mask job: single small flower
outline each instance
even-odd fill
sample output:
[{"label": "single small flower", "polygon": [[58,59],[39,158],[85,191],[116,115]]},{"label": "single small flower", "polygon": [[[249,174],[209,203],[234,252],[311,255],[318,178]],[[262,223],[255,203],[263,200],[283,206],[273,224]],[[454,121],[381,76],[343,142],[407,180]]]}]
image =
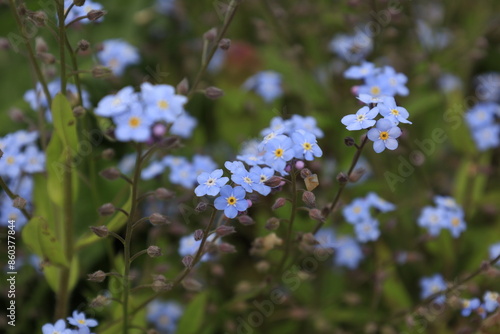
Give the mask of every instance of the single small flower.
[{"label": "single small flower", "polygon": [[256,174],[248,171],[247,172],[246,168],[239,168],[232,174],[231,179],[234,183],[239,185],[243,187],[247,193],[252,193],[254,189],[255,185],[259,183],[259,175]]},{"label": "single small flower", "polygon": [[42,333],[45,334],[70,334],[72,333],[71,329],[67,329],[65,321],[63,319],[59,319],[53,324],[48,323],[42,326]]},{"label": "single small flower", "polygon": [[464,220],[464,216],[462,211],[456,211],[458,212],[447,213],[447,219],[448,225],[447,227],[450,231],[453,237],[455,238],[459,237],[462,232],[466,229],[466,224]]},{"label": "single small flower", "polygon": [[43,172],[45,169],[45,152],[41,151],[34,145],[30,145],[25,149],[24,153],[25,163],[23,167],[23,170],[28,173],[34,173]]},{"label": "single small flower", "polygon": [[[489,248],[489,258],[492,260],[500,256],[500,242],[498,243],[492,244]],[[498,266],[498,261],[497,264]]]},{"label": "single small flower", "polygon": [[103,66],[110,67],[114,75],[119,76],[123,75],[126,67],[133,64],[137,64],[140,60],[138,49],[133,46],[127,42],[120,39],[110,39],[112,40],[107,40],[102,43],[102,50],[97,53],[97,57]]},{"label": "single small flower", "polygon": [[243,187],[239,186],[233,187],[226,185],[221,188],[220,193],[220,197],[216,198],[214,203],[215,208],[219,210],[224,210],[224,214],[229,218],[235,218],[239,212],[245,211],[249,205],[245,197],[246,193]]},{"label": "single small flower", "polygon": [[156,121],[164,121],[168,123],[173,123],[184,111],[183,105],[187,102],[187,97],[175,94],[175,88],[171,86],[163,84],[157,85],[153,85],[147,82],[146,82],[141,85],[141,96],[146,105],[145,110],[146,114],[152,119]]},{"label": "single small flower", "polygon": [[393,68],[389,66],[384,66],[382,74],[382,80],[386,81],[390,90],[392,90],[389,95],[395,95],[397,94],[402,96],[406,96],[409,94],[409,90],[405,85],[407,81],[407,76],[401,73],[397,73]]},{"label": "single small flower", "polygon": [[336,242],[336,246],[334,256],[334,261],[335,265],[340,266],[344,266],[350,269],[356,269],[364,256],[361,248],[357,242],[353,238],[347,237],[339,237]]},{"label": "single small flower", "polygon": [[[443,278],[440,274],[436,274],[429,277],[424,277],[420,280],[421,292],[421,298],[424,299],[438,292],[446,290],[446,283]],[[438,304],[443,304],[447,298],[443,295],[441,295],[436,298],[433,301]]]},{"label": "single small flower", "polygon": [[150,165],[145,168],[141,171],[141,179],[145,180],[149,180],[163,173],[166,167],[162,162],[156,161],[154,161],[150,163]]},{"label": "single small flower", "polygon": [[199,197],[206,195],[215,196],[218,194],[222,186],[223,186],[229,181],[229,177],[222,177],[223,173],[223,169],[216,169],[212,173],[202,172],[199,176],[198,174],[197,180],[199,184],[195,189],[195,194]]},{"label": "single small flower", "polygon": [[425,206],[422,210],[420,215],[417,221],[419,226],[426,228],[431,236],[436,236],[440,234],[440,230],[447,227],[446,218],[446,213],[440,207],[436,208],[429,206]]},{"label": "single small flower", "polygon": [[483,297],[484,305],[484,307],[487,312],[492,312],[494,311],[498,308],[499,304],[499,294],[496,292],[486,291]]},{"label": "single small flower", "polygon": [[114,121],[116,125],[115,134],[116,138],[120,141],[126,142],[132,140],[138,142],[144,142],[148,140],[151,136],[151,126],[153,125],[153,121],[143,113],[141,105],[137,103],[136,106],[131,107],[130,111],[118,116],[114,117]]},{"label": "single small flower", "polygon": [[366,220],[370,219],[370,204],[363,198],[358,198],[353,200],[350,204],[345,206],[342,211],[343,215],[347,222],[352,224],[356,224]]},{"label": "single small flower", "polygon": [[250,169],[250,172],[258,176],[259,180],[257,184],[254,184],[254,185],[253,189],[257,192],[264,196],[267,196],[271,191],[271,187],[265,184],[265,182],[271,178],[274,174],[275,171],[271,168],[265,167],[262,168],[258,166],[255,166]]},{"label": "single small flower", "polygon": [[370,218],[359,223],[355,224],[355,229],[357,240],[361,242],[375,241],[379,238],[380,234],[379,225],[378,220]]},{"label": "single small flower", "polygon": [[352,114],[344,116],[341,120],[342,124],[346,125],[347,130],[356,130],[365,129],[375,125],[376,121],[374,118],[378,115],[379,111],[377,107],[370,109],[367,105],[358,110],[356,114]]},{"label": "single small flower", "polygon": [[323,153],[321,149],[317,144],[316,137],[312,134],[306,132],[302,130],[296,130],[292,135],[292,140],[294,144],[295,158],[300,159],[304,159],[308,161],[314,160],[314,157],[321,157]]},{"label": "single small flower", "polygon": [[386,148],[390,150],[395,150],[398,146],[398,142],[396,139],[401,135],[401,131],[399,127],[394,126],[392,122],[386,119],[381,119],[376,122],[376,127],[369,130],[367,134],[368,138],[374,142],[373,146],[375,153],[381,153]]},{"label": "single small flower", "polygon": [[193,131],[197,125],[197,119],[191,116],[185,111],[176,118],[169,130],[171,134],[177,135],[183,138],[191,138]]},{"label": "single small flower", "polygon": [[362,79],[368,76],[375,74],[377,69],[376,69],[374,64],[370,62],[364,61],[358,66],[354,65],[347,69],[344,73],[344,77],[348,79]]},{"label": "single small flower", "polygon": [[287,175],[285,168],[288,161],[292,160],[294,156],[293,143],[289,137],[283,136],[285,138],[276,138],[268,142],[266,146],[266,153],[264,159],[267,165],[283,175]]},{"label": "single small flower", "polygon": [[477,147],[480,151],[484,151],[491,148],[495,148],[500,146],[500,124],[491,124],[471,130],[474,141]]},{"label": "single small flower", "polygon": [[383,199],[373,192],[369,192],[367,196],[366,195],[366,200],[369,205],[374,207],[381,212],[387,212],[395,210],[396,206],[393,204]]},{"label": "single small flower", "polygon": [[377,106],[379,109],[381,115],[385,118],[391,121],[396,125],[400,123],[405,123],[412,124],[412,122],[408,121],[409,113],[405,108],[397,106],[394,98],[387,96],[382,99],[383,102],[378,104]]},{"label": "single small flower", "polygon": [[94,111],[96,115],[106,117],[114,117],[123,114],[128,110],[131,105],[138,101],[138,95],[134,91],[133,87],[127,85],[115,94],[104,96],[99,102],[97,107]]},{"label": "single small flower", "polygon": [[79,327],[79,328],[84,327],[94,327],[98,325],[98,322],[94,319],[87,319],[84,313],[82,312],[77,312],[76,310],[72,312],[72,317],[68,317],[67,319],[68,321],[71,325]]},{"label": "single small flower", "polygon": [[473,298],[475,299],[462,299],[461,302],[462,306],[461,315],[465,317],[468,317],[472,312],[478,308],[479,308],[480,304],[481,304],[479,299],[477,298]]}]

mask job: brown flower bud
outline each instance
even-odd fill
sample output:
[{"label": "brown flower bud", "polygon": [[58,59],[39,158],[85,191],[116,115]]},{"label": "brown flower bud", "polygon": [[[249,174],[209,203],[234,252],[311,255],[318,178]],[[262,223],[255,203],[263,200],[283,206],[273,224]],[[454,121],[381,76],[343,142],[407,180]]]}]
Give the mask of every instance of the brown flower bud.
[{"label": "brown flower bud", "polygon": [[88,19],[91,21],[95,21],[104,16],[107,12],[103,10],[90,10],[87,14]]},{"label": "brown flower bud", "polygon": [[21,109],[17,108],[12,108],[8,110],[9,116],[14,122],[24,122],[25,120],[25,115],[23,111]]},{"label": "brown flower bud", "polygon": [[35,42],[35,49],[37,54],[40,53],[47,53],[48,51],[48,47],[45,41],[42,37],[36,37]]},{"label": "brown flower bud", "polygon": [[336,178],[338,182],[342,185],[347,183],[348,182],[348,178],[347,175],[342,172],[340,172],[337,176]]},{"label": "brown flower bud", "polygon": [[106,274],[106,273],[101,270],[99,270],[95,272],[87,275],[88,277],[87,279],[90,281],[99,283],[104,281],[107,275]]},{"label": "brown flower bud", "polygon": [[309,217],[315,220],[322,222],[324,222],[325,219],[322,214],[320,210],[316,209],[313,209],[309,210]]},{"label": "brown flower bud", "polygon": [[187,78],[185,78],[181,80],[177,86],[176,89],[177,94],[183,95],[187,95],[187,94],[189,91],[189,83]]},{"label": "brown flower bud", "polygon": [[235,253],[236,251],[236,249],[234,245],[227,243],[221,243],[217,245],[220,252],[225,253]]},{"label": "brown flower bud", "polygon": [[90,45],[90,44],[87,40],[81,39],[77,44],[77,50],[85,51],[89,49]]},{"label": "brown flower bud", "polygon": [[306,206],[310,208],[314,208],[316,205],[315,200],[315,196],[312,192],[308,191],[305,191],[302,196],[302,200],[306,205]]},{"label": "brown flower bud", "polygon": [[218,236],[223,237],[237,232],[233,226],[220,225],[222,226],[217,227],[215,231]]},{"label": "brown flower bud", "polygon": [[205,96],[211,99],[217,99],[223,96],[224,94],[223,90],[213,86],[212,86],[205,88]]},{"label": "brown flower bud", "polygon": [[28,15],[38,27],[43,27],[46,25],[47,19],[47,15],[45,12],[41,11],[35,11],[37,12],[32,12],[28,14]]},{"label": "brown flower bud", "polygon": [[9,50],[10,48],[10,43],[8,39],[4,37],[0,37],[0,50]]},{"label": "brown flower bud", "polygon": [[168,291],[172,289],[172,284],[165,281],[164,276],[163,279],[155,279],[152,284],[151,286],[153,290],[153,291],[157,292]]},{"label": "brown flower bud", "polygon": [[201,240],[203,238],[204,234],[203,230],[199,229],[197,229],[196,231],[195,229],[194,235],[194,239],[197,241]]},{"label": "brown flower bud", "polygon": [[219,43],[219,48],[221,48],[223,50],[228,50],[230,48],[231,44],[231,40],[227,38],[223,38]]},{"label": "brown flower bud", "polygon": [[272,210],[275,210],[285,205],[286,201],[286,199],[281,197],[277,199],[276,200],[272,207],[271,206]]},{"label": "brown flower bud", "polygon": [[98,211],[101,216],[105,216],[113,214],[115,212],[115,208],[113,204],[109,203],[105,203],[107,204],[103,204],[98,210]]},{"label": "brown flower bud", "polygon": [[278,176],[272,176],[272,177],[265,181],[264,184],[272,188],[274,188],[280,186],[283,180],[282,177]]},{"label": "brown flower bud", "polygon": [[103,226],[91,226],[90,228],[93,233],[99,237],[107,237],[109,234],[108,228],[106,226],[102,225]]},{"label": "brown flower bud", "polygon": [[165,188],[159,188],[155,190],[155,197],[161,200],[167,200],[173,198],[175,195],[175,193]]},{"label": "brown flower bud", "polygon": [[349,178],[349,181],[353,183],[356,182],[365,174],[366,170],[365,168],[361,167],[357,168],[351,174]]},{"label": "brown flower bud", "polygon": [[89,304],[90,308],[94,308],[93,309],[102,307],[108,305],[110,302],[109,298],[103,295],[99,295],[93,299]]},{"label": "brown flower bud", "polygon": [[190,255],[186,255],[188,256],[185,256],[182,260],[183,265],[187,268],[191,268],[194,258]]},{"label": "brown flower bud", "polygon": [[271,231],[274,230],[278,229],[280,225],[280,221],[279,219],[275,217],[271,217],[266,221],[265,228]]},{"label": "brown flower bud", "polygon": [[313,174],[312,173],[308,168],[303,168],[300,172],[300,176],[304,179],[305,179]]},{"label": "brown flower bud", "polygon": [[344,137],[344,142],[346,146],[351,147],[349,146],[354,146],[355,144],[355,140],[351,137],[346,137],[345,139]]},{"label": "brown flower bud", "polygon": [[194,292],[197,292],[202,290],[202,284],[198,281],[194,279],[190,278],[186,278],[181,283],[186,290]]},{"label": "brown flower bud", "polygon": [[110,167],[103,170],[99,173],[100,176],[110,181],[118,179],[120,177],[121,173],[117,168],[113,167]]},{"label": "brown flower bud", "polygon": [[151,223],[151,224],[156,226],[170,223],[167,218],[163,215],[158,213],[154,213],[149,216],[149,220]]},{"label": "brown flower bud", "polygon": [[80,117],[84,115],[86,111],[82,106],[78,106],[74,108],[73,109],[73,114],[76,118]]},{"label": "brown flower bud", "polygon": [[204,202],[199,202],[195,208],[195,212],[200,213],[205,212],[208,207],[208,203]]},{"label": "brown flower bud", "polygon": [[255,224],[255,223],[251,217],[247,215],[242,215],[237,218],[240,224],[241,224],[246,226]]},{"label": "brown flower bud", "polygon": [[27,201],[23,198],[19,196],[17,196],[13,201],[13,207],[14,207],[21,210],[22,209],[24,209],[27,203]]},{"label": "brown flower bud", "polygon": [[211,29],[204,33],[203,37],[205,40],[212,41],[217,37],[217,29],[215,28],[211,28]]},{"label": "brown flower bud", "polygon": [[73,0],[74,5],[80,7],[84,5],[86,0]]},{"label": "brown flower bud", "polygon": [[147,254],[152,258],[158,257],[162,255],[161,249],[159,247],[155,246],[149,246],[147,249]]},{"label": "brown flower bud", "polygon": [[110,148],[109,148],[102,151],[101,156],[103,159],[107,160],[111,160],[115,157],[115,153],[114,149]]}]

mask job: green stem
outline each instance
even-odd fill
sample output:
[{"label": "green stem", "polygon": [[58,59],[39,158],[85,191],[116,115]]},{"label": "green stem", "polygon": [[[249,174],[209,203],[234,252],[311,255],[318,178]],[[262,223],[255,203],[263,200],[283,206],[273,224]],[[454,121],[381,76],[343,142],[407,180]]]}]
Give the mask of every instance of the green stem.
[{"label": "green stem", "polygon": [[61,93],[66,97],[66,86],[67,82],[66,73],[65,45],[67,40],[65,32],[64,7],[64,0],[57,0],[57,12],[59,23],[59,40],[60,60],[59,58],[60,63],[60,67]]},{"label": "green stem", "polygon": [[147,249],[143,249],[145,250],[142,250],[132,256],[129,261],[131,263],[137,258],[142,255],[147,253]]},{"label": "green stem", "polygon": [[[0,189],[1,187],[12,200],[20,196],[12,192],[6,183],[0,175]],[[25,208],[21,209],[20,210],[25,217],[25,218],[29,220],[33,217],[26,211],[28,210],[24,209]]]},{"label": "green stem", "polygon": [[127,221],[124,248],[124,264],[125,266],[123,280],[124,291],[123,300],[123,334],[127,334],[129,325],[129,314],[128,310],[130,286],[129,278],[131,258],[131,243],[133,228],[133,220],[136,215],[138,205],[138,183],[140,179],[142,147],[139,143],[137,150],[136,161],[133,179],[132,190],[132,205],[130,214]]}]

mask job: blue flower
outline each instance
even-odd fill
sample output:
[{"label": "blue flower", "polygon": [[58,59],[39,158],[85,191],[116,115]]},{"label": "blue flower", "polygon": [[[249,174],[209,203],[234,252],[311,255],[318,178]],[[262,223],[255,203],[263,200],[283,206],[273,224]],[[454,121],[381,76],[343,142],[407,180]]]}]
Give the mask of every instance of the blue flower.
[{"label": "blue flower", "polygon": [[322,228],[315,234],[315,238],[318,243],[319,244],[315,247],[326,248],[335,249],[337,246],[337,244],[334,230],[330,228]]},{"label": "blue flower", "polygon": [[488,149],[498,147],[500,144],[500,125],[494,124],[471,130],[472,132],[473,138],[477,146],[480,151],[484,151]]},{"label": "blue flower", "polygon": [[377,107],[371,109],[367,106],[364,106],[355,113],[357,114],[352,114],[344,116],[341,120],[342,124],[344,124],[348,130],[356,130],[365,129],[375,125],[376,121],[374,119],[378,114],[379,111]]},{"label": "blue flower", "polygon": [[116,125],[115,134],[117,140],[125,142],[129,141],[144,142],[151,138],[151,126],[153,125],[153,121],[143,113],[142,106],[138,104],[131,106],[130,111],[115,117],[113,119]]},{"label": "blue flower", "polygon": [[383,96],[381,97],[379,96],[375,97],[371,95],[367,94],[359,94],[357,98],[357,99],[365,104],[375,104],[375,105],[382,102],[383,98]]},{"label": "blue flower", "polygon": [[387,80],[388,86],[391,90],[388,95],[392,96],[397,94],[402,96],[406,96],[409,94],[409,90],[405,85],[407,81],[407,76],[401,73],[397,73],[393,68],[389,66],[384,66],[382,74],[383,80]]},{"label": "blue flower", "polygon": [[26,173],[34,173],[43,172],[45,169],[45,152],[41,151],[34,145],[30,145],[23,151],[25,162],[23,169]]},{"label": "blue flower", "polygon": [[261,135],[264,136],[268,135],[270,133],[275,133],[276,135],[280,134],[284,134],[287,130],[287,122],[284,121],[282,117],[277,116],[277,117],[272,118],[270,123],[270,127],[265,129],[261,131]]},{"label": "blue flower", "polygon": [[26,159],[24,155],[19,152],[19,148],[11,146],[7,146],[3,152],[3,156],[0,159],[0,175],[5,177],[16,178],[20,176],[22,168],[24,167]]},{"label": "blue flower", "polygon": [[258,166],[255,166],[250,169],[250,172],[258,176],[259,180],[258,183],[253,185],[253,189],[257,192],[264,196],[267,196],[271,191],[271,187],[265,185],[265,182],[274,175],[274,170],[271,168],[266,167],[262,168]]},{"label": "blue flower", "polygon": [[70,324],[79,327],[94,327],[98,325],[98,322],[94,319],[86,319],[85,313],[81,312],[77,312],[76,310],[72,312],[72,317],[68,317],[67,319]]},{"label": "blue flower", "polygon": [[267,143],[266,148],[266,153],[264,159],[267,165],[283,175],[287,175],[287,172],[285,171],[286,163],[293,159],[295,153],[293,149],[293,144],[292,140],[288,137],[284,136],[284,138],[275,138]]},{"label": "blue flower", "polygon": [[155,7],[156,11],[164,15],[167,15],[172,14],[175,8],[175,0],[156,0],[155,5]]},{"label": "blue flower", "polygon": [[426,228],[431,236],[437,236],[443,228],[447,227],[446,218],[446,214],[441,208],[437,208],[426,206],[422,210],[417,222],[420,227]]},{"label": "blue flower", "polygon": [[[201,240],[195,240],[194,233],[184,237],[180,239],[178,253],[179,251],[179,255],[183,257],[189,255],[194,256],[198,251],[201,244]],[[204,253],[200,260],[202,262],[208,261],[211,257],[209,253]],[[217,234],[213,234],[207,237],[207,241],[212,242],[215,238]]]},{"label": "blue flower", "polygon": [[361,248],[357,242],[353,239],[349,237],[341,237],[337,239],[335,252],[334,255],[334,263],[338,266],[344,266],[350,269],[354,269],[358,267],[359,263],[364,257]]},{"label": "blue flower", "polygon": [[369,212],[370,207],[369,203],[363,198],[358,198],[353,200],[350,204],[345,206],[342,211],[343,215],[347,222],[352,224],[356,224],[366,220],[370,219],[370,210]]},{"label": "blue flower", "polygon": [[422,46],[429,50],[441,50],[447,47],[451,41],[452,35],[449,30],[442,28],[443,29],[432,28],[425,22],[422,20],[417,20],[417,30],[416,28],[417,35]]},{"label": "blue flower", "polygon": [[224,210],[224,214],[229,218],[235,218],[239,212],[245,211],[249,205],[245,197],[246,192],[244,188],[240,186],[233,187],[226,185],[221,188],[220,193],[220,197],[215,199],[214,204],[215,208],[219,210]]},{"label": "blue flower", "polygon": [[379,225],[378,220],[370,218],[356,224],[355,225],[355,230],[356,236],[358,241],[362,242],[375,241],[379,238],[380,234]]},{"label": "blue flower", "polygon": [[193,157],[193,162],[192,164],[196,174],[196,176],[202,173],[203,172],[210,172],[216,169],[217,165],[210,156],[195,154]]},{"label": "blue flower", "polygon": [[37,139],[38,139],[39,135],[38,131],[31,131],[19,130],[11,134],[13,141],[12,145],[13,144],[20,148],[26,145],[30,144],[34,144]]},{"label": "blue flower", "polygon": [[59,319],[53,324],[48,323],[42,326],[42,333],[45,334],[55,334],[53,333],[60,334],[71,334],[72,332],[71,330],[66,328],[66,324],[64,320],[63,319]]},{"label": "blue flower", "polygon": [[394,97],[384,97],[383,102],[378,104],[377,106],[381,115],[386,119],[390,120],[395,125],[400,123],[405,123],[412,124],[412,122],[408,121],[409,113],[405,108],[397,106]]},{"label": "blue flower", "polygon": [[107,117],[113,117],[121,115],[128,111],[131,105],[135,104],[138,100],[138,94],[134,92],[134,88],[130,86],[126,86],[119,91],[115,94],[104,96],[99,102],[97,107],[94,111],[95,114],[100,116]]},{"label": "blue flower", "polygon": [[195,170],[193,165],[186,161],[182,163],[171,167],[171,171],[169,177],[170,183],[180,185],[185,188],[190,189],[195,185],[197,176],[198,175]]},{"label": "blue flower", "polygon": [[463,84],[461,80],[458,76],[448,73],[444,73],[438,78],[437,83],[438,85],[440,90],[445,93],[449,93],[453,91],[460,90],[462,89]]},{"label": "blue flower", "polygon": [[465,114],[465,118],[468,124],[471,129],[475,129],[483,127],[494,123],[494,119],[496,114],[497,114],[500,107],[498,104],[491,102],[479,102],[466,113]]},{"label": "blue flower", "polygon": [[175,88],[171,86],[163,84],[159,85],[153,85],[147,82],[146,82],[141,85],[141,96],[146,105],[146,114],[152,119],[156,121],[160,121],[162,120],[168,123],[173,123],[184,111],[183,105],[188,101],[185,96],[175,94]]},{"label": "blue flower", "polygon": [[195,188],[194,193],[195,191],[196,196],[201,197],[205,195],[216,196],[219,192],[221,187],[223,186],[229,181],[229,177],[222,177],[223,173],[223,169],[215,169],[212,173],[202,172],[197,178],[199,185]]},{"label": "blue flower", "polygon": [[399,127],[394,126],[392,122],[386,119],[381,119],[377,121],[375,128],[370,129],[367,134],[368,138],[374,142],[373,146],[375,153],[381,153],[386,148],[390,150],[395,150],[398,146],[398,142],[396,139],[401,135],[401,131]]},{"label": "blue flower", "polygon": [[304,159],[308,161],[314,160],[314,157],[321,157],[323,153],[321,149],[317,144],[316,137],[312,134],[306,132],[302,130],[296,130],[292,135],[292,140],[295,145],[294,148],[295,154],[295,158],[300,159]]},{"label": "blue flower", "polygon": [[235,173],[238,170],[243,168],[243,169],[245,168],[244,164],[240,161],[236,161],[230,162],[232,161],[226,161],[224,165],[231,173]]},{"label": "blue flower", "polygon": [[459,211],[463,210],[461,208],[455,200],[454,198],[447,196],[442,196],[436,195],[433,199],[436,205],[440,208],[444,210],[452,211]]},{"label": "blue flower", "polygon": [[366,201],[370,206],[374,207],[378,210],[383,213],[395,210],[396,206],[393,204],[383,199],[373,192],[369,192],[367,196],[366,197]]},{"label": "blue flower", "polygon": [[178,322],[181,317],[183,313],[182,306],[178,303],[174,301],[163,302],[156,300],[148,304],[147,311],[147,317],[148,321],[155,325],[157,330],[163,333],[174,333],[177,327]]},{"label": "blue flower", "polygon": [[356,63],[360,61],[365,59],[368,54],[372,51],[373,47],[373,40],[366,34],[359,29],[354,35],[338,34],[330,41],[329,46],[330,51],[334,52],[342,59],[347,61],[351,63]]},{"label": "blue flower", "polygon": [[391,96],[393,91],[390,87],[388,82],[383,75],[379,74],[380,75],[375,75],[369,76],[365,78],[365,84],[358,86],[358,94],[367,94],[373,97]]},{"label": "blue flower", "polygon": [[484,307],[487,312],[492,312],[494,311],[498,308],[499,304],[499,294],[496,292],[486,291],[483,297],[484,305]]},{"label": "blue flower", "polygon": [[157,161],[152,161],[149,166],[145,168],[141,171],[141,179],[145,180],[149,180],[163,173],[165,169],[166,166],[161,162]]},{"label": "blue flower", "polygon": [[371,75],[376,74],[376,69],[374,64],[370,62],[364,61],[358,66],[354,65],[347,69],[344,73],[344,77],[348,79],[362,79],[366,77]]},{"label": "blue flower", "polygon": [[317,123],[315,117],[309,116],[293,115],[290,119],[286,121],[287,134],[291,134],[295,131],[299,130],[303,130],[306,132],[311,133],[318,138],[323,138],[324,134],[322,130],[317,127]]},{"label": "blue flower", "polygon": [[280,97],[283,93],[281,86],[282,79],[280,74],[276,72],[270,71],[262,71],[247,79],[243,85],[244,88],[248,90],[254,90],[259,95],[268,103]]},{"label": "blue flower", "polygon": [[232,174],[231,179],[234,183],[239,185],[243,187],[247,193],[252,193],[254,189],[254,186],[260,182],[260,180],[259,175],[256,174],[248,171],[244,168],[239,168]]},{"label": "blue flower", "polygon": [[[447,289],[446,283],[443,278],[439,273],[429,277],[425,277],[421,278],[420,282],[421,290],[421,298],[424,299],[438,292],[443,291]],[[445,302],[446,298],[444,295],[440,295],[440,296],[434,299],[434,303],[441,304]]]},{"label": "blue flower", "polygon": [[446,217],[448,223],[446,227],[449,229],[453,237],[456,238],[466,229],[466,224],[464,220],[464,216],[462,211],[458,211],[456,212],[449,212],[446,214],[447,218]]},{"label": "blue flower", "polygon": [[101,63],[105,66],[110,68],[115,76],[119,76],[123,75],[126,67],[133,64],[137,64],[140,60],[139,52],[135,47],[124,41],[120,39],[110,39],[112,40],[107,40],[102,43],[102,50],[97,53],[97,57]]},{"label": "blue flower", "polygon": [[462,299],[461,302],[462,307],[461,314],[462,316],[467,317],[471,314],[471,312],[479,308],[480,304],[480,300],[477,298],[473,298],[475,299]]},{"label": "blue flower", "polygon": [[265,163],[263,157],[265,152],[260,151],[258,147],[259,147],[259,142],[256,140],[250,140],[243,144],[240,153],[236,158],[244,162],[250,166],[261,165]]},{"label": "blue flower", "polygon": [[186,112],[185,112],[178,116],[175,120],[169,130],[171,134],[177,135],[183,138],[190,138],[192,135],[194,129],[197,125],[197,120]]},{"label": "blue flower", "polygon": [[0,197],[0,226],[7,226],[9,220],[15,220],[16,222],[15,227],[16,231],[20,231],[23,226],[27,223],[27,220],[20,210],[14,207],[11,199],[9,198],[3,193]]}]

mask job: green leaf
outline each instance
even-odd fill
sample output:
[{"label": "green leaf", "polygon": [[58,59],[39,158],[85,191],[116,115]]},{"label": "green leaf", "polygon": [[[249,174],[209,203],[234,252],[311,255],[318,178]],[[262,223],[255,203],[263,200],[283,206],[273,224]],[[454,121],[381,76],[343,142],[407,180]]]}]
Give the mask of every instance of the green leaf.
[{"label": "green leaf", "polygon": [[35,253],[40,256],[49,260],[53,264],[67,267],[68,263],[64,254],[62,245],[56,237],[56,234],[54,230],[44,218],[40,217],[33,217],[24,228],[22,234],[23,239],[27,246]]},{"label": "green leaf", "polygon": [[[121,212],[117,211],[107,225],[108,230],[115,232],[119,230],[127,221],[127,217]],[[100,240],[101,239],[94,234],[89,232],[79,239],[76,244],[76,250],[80,249]],[[126,211],[130,211],[132,203],[132,194],[131,191],[127,200],[124,204],[118,206]]]},{"label": "green leaf", "polygon": [[46,161],[47,171],[47,187],[46,192],[51,200],[58,206],[62,207],[63,203],[63,184],[62,186],[64,172],[68,172],[67,168],[62,157],[63,148],[63,144],[59,136],[54,135],[51,139],[47,148],[46,156],[47,162]]},{"label": "green leaf", "polygon": [[78,150],[78,139],[76,127],[76,120],[73,114],[71,106],[69,102],[65,96],[60,93],[58,93],[55,97],[52,102],[52,113],[53,123],[55,131],[63,142],[65,148],[69,148],[71,155],[77,154]]},{"label": "green leaf", "polygon": [[[49,285],[54,292],[58,293],[60,284],[59,283],[59,279],[61,272],[62,268],[56,266],[50,265],[44,265],[43,269],[46,279]],[[71,263],[69,284],[68,291],[72,291],[76,284],[78,280],[79,272],[79,263],[78,256],[74,256]]]},{"label": "green leaf", "polygon": [[176,333],[179,334],[187,334],[198,333],[204,321],[204,317],[206,312],[205,307],[207,302],[208,292],[203,292],[196,296],[190,303],[186,309],[182,317],[179,322]]}]

